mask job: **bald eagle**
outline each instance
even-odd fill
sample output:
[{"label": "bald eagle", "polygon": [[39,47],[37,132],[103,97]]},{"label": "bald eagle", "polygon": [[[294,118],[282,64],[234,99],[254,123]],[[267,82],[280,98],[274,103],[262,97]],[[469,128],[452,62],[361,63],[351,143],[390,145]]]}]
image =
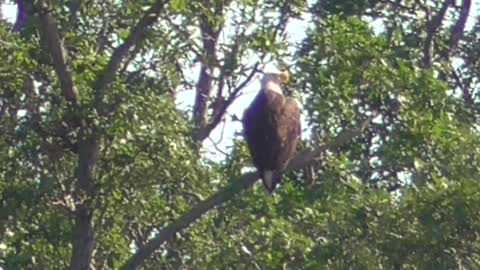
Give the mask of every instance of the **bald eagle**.
[{"label": "bald eagle", "polygon": [[242,121],[245,138],[251,155],[252,161],[258,172],[266,189],[271,194],[282,179],[282,172],[286,167],[288,163],[295,153],[296,146],[301,134],[300,109],[298,101],[291,97],[285,97],[282,90],[281,84],[288,81],[288,73],[284,72],[280,73],[265,73],[261,81],[261,89],[248,108],[245,110]]}]

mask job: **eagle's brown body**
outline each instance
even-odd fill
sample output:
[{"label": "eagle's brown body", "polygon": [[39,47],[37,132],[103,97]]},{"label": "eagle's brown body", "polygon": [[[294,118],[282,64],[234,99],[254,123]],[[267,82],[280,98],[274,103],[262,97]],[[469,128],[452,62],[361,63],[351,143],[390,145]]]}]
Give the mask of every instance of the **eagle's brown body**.
[{"label": "eagle's brown body", "polygon": [[279,91],[274,91],[264,88],[258,94],[250,106],[245,112],[242,121],[244,129],[244,133],[251,155],[253,163],[257,169],[267,190],[271,193],[281,180],[282,172],[285,168],[295,152],[296,146],[301,134],[300,115],[300,109],[296,100],[290,97],[286,97]]}]

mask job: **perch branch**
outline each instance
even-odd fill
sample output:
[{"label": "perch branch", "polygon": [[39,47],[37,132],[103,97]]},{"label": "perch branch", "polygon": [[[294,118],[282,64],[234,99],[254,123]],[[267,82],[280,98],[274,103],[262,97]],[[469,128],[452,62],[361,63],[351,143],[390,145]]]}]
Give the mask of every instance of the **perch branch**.
[{"label": "perch branch", "polygon": [[[252,186],[258,179],[258,174],[251,172],[242,175],[238,180],[233,182],[223,189],[193,207],[175,221],[171,223],[159,231],[157,235],[146,243],[143,247],[138,248],[134,254],[130,257],[120,269],[123,270],[131,270],[138,269],[144,262],[150,256],[163,244],[170,239],[177,233],[188,227],[206,213],[231,199],[242,191]],[[366,120],[356,129],[345,130],[339,134],[333,142],[320,146],[313,150],[306,151],[297,155],[290,163],[286,170],[287,171],[297,170],[306,167],[312,163],[325,152],[328,150],[334,151],[350,142],[354,138],[359,135],[367,128],[370,123],[378,114],[375,114]]]}]

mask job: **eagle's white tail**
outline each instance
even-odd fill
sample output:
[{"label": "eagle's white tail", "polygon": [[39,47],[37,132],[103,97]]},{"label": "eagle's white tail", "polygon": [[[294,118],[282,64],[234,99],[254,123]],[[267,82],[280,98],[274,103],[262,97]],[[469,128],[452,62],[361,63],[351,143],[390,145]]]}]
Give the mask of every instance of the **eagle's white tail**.
[{"label": "eagle's white tail", "polygon": [[266,171],[262,172],[261,178],[262,178],[265,188],[267,189],[270,194],[273,192],[276,186],[281,180],[282,175],[281,174],[280,172],[272,170],[268,171]]}]

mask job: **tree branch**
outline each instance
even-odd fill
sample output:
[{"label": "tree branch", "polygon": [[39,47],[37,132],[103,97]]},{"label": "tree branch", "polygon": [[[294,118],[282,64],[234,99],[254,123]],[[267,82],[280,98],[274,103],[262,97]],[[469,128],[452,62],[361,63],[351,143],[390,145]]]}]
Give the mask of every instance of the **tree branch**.
[{"label": "tree branch", "polygon": [[472,97],[472,93],[468,86],[463,83],[462,80],[454,67],[450,64],[451,75],[455,81],[456,85],[461,91],[463,100],[466,105],[471,106],[474,104],[474,101]]},{"label": "tree branch", "polygon": [[447,53],[447,54],[445,58],[448,59],[451,52],[455,51],[458,45],[459,40],[463,37],[465,26],[470,12],[471,4],[471,0],[463,0],[461,8],[459,17],[454,26],[452,27],[451,31],[451,35],[449,41],[447,49],[446,47]]},{"label": "tree branch", "polygon": [[436,33],[440,27],[443,21],[449,6],[454,4],[454,0],[445,0],[437,15],[433,17],[431,21],[427,23],[427,36],[423,48],[423,52],[424,56],[423,61],[423,68],[427,68],[431,67],[432,56],[433,54],[432,49],[432,45],[434,37]]},{"label": "tree branch", "polygon": [[[213,22],[205,15],[201,15],[199,23],[202,37],[204,57],[199,75],[193,111],[193,119],[197,129],[197,131],[194,137],[198,141],[202,141],[206,138],[204,135],[204,130],[208,123],[208,110],[209,100],[212,94],[212,77],[213,67],[217,64],[216,47],[222,26],[215,28],[215,22]],[[220,16],[223,12],[223,5],[216,9],[214,16]]]},{"label": "tree branch", "polygon": [[132,48],[138,45],[145,39],[148,32],[148,28],[156,22],[159,16],[168,0],[157,0],[154,5],[147,10],[144,15],[132,29],[129,35],[123,43],[115,49],[106,68],[97,76],[97,79],[94,85],[96,93],[95,96],[96,105],[99,113],[104,114],[105,106],[103,106],[103,100],[105,91],[114,80],[116,73],[120,67],[121,64]]},{"label": "tree branch", "polygon": [[[451,34],[447,44],[440,52],[439,54],[441,58],[446,61],[449,61],[452,54],[454,54],[458,46],[459,41],[463,37],[464,33],[464,29],[469,15],[471,4],[471,0],[463,0],[459,16],[456,22],[451,28]],[[445,72],[441,72],[439,76],[440,79],[446,81],[447,74]]]},{"label": "tree branch", "polygon": [[238,85],[229,95],[227,99],[223,103],[219,103],[219,107],[214,110],[213,119],[203,128],[198,132],[198,141],[202,141],[209,136],[210,132],[219,124],[230,105],[234,102],[240,92],[253,78],[258,71],[259,62],[257,62],[252,69],[250,73],[245,80]]},{"label": "tree branch", "polygon": [[54,69],[58,77],[63,94],[66,100],[74,106],[78,106],[78,96],[75,90],[71,72],[66,62],[65,52],[57,27],[55,19],[50,14],[47,3],[44,1],[39,1],[40,9],[39,16],[40,22],[38,26],[43,34],[46,40],[53,63]]},{"label": "tree branch", "polygon": [[[137,269],[143,264],[145,260],[153,254],[161,245],[167,241],[177,233],[188,227],[194,222],[199,219],[202,215],[228,201],[241,192],[254,184],[258,179],[258,174],[250,172],[242,175],[238,180],[233,182],[222,190],[211,196],[207,199],[199,203],[176,220],[165,227],[153,238],[135,252],[125,263],[119,270],[132,270]],[[306,151],[297,155],[289,164],[286,171],[297,170],[305,167],[311,164],[327,150],[332,150],[334,151],[350,142],[353,138],[361,134],[378,114],[375,114],[366,120],[356,129],[346,130],[340,133],[333,142],[320,146],[313,150]]]}]

